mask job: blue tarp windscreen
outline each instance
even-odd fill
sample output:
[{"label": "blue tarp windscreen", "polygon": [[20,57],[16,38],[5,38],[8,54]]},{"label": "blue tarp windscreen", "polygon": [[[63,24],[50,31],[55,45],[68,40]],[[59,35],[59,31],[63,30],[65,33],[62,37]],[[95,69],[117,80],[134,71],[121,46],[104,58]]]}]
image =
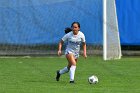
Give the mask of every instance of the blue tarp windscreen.
[{"label": "blue tarp windscreen", "polygon": [[96,44],[94,43],[101,44],[102,42],[102,0],[0,0],[0,44],[7,44],[24,45],[45,44],[57,44],[64,34],[64,30],[66,27],[70,27],[72,22],[76,21],[80,22],[81,26],[81,31],[85,34],[87,43],[92,44]]}]

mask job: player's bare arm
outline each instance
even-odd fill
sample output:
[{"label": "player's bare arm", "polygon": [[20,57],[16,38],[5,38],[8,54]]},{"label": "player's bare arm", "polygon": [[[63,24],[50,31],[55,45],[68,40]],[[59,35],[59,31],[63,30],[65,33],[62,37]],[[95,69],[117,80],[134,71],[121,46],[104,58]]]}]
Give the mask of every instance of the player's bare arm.
[{"label": "player's bare arm", "polygon": [[83,42],[83,54],[84,58],[87,58],[86,49],[86,44],[87,43]]},{"label": "player's bare arm", "polygon": [[58,48],[58,56],[60,56],[62,52],[61,50],[62,48],[63,43],[64,43],[62,39],[59,43]]}]

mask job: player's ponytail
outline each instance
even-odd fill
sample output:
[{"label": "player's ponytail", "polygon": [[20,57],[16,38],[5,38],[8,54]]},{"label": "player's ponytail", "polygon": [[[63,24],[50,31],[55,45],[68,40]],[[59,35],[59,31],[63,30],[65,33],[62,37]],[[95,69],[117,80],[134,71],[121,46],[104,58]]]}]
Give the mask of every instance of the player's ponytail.
[{"label": "player's ponytail", "polygon": [[73,30],[69,27],[67,27],[67,29],[66,27],[64,31],[65,33],[66,34],[72,31]]}]

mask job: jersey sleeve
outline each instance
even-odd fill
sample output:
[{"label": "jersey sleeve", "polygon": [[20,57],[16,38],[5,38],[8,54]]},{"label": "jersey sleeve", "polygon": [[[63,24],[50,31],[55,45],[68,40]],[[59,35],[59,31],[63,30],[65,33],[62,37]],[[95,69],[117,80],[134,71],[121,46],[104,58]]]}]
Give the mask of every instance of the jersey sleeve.
[{"label": "jersey sleeve", "polygon": [[68,37],[68,34],[67,34],[62,37],[62,41],[65,41],[63,42],[67,41]]}]

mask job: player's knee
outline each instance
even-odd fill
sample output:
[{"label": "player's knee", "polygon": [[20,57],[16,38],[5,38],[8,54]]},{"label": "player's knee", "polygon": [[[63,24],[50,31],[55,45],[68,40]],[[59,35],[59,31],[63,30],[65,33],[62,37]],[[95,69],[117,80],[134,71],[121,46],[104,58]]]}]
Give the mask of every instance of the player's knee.
[{"label": "player's knee", "polygon": [[74,62],[71,62],[71,66],[74,65],[72,66],[76,66],[76,61],[72,61]]}]

